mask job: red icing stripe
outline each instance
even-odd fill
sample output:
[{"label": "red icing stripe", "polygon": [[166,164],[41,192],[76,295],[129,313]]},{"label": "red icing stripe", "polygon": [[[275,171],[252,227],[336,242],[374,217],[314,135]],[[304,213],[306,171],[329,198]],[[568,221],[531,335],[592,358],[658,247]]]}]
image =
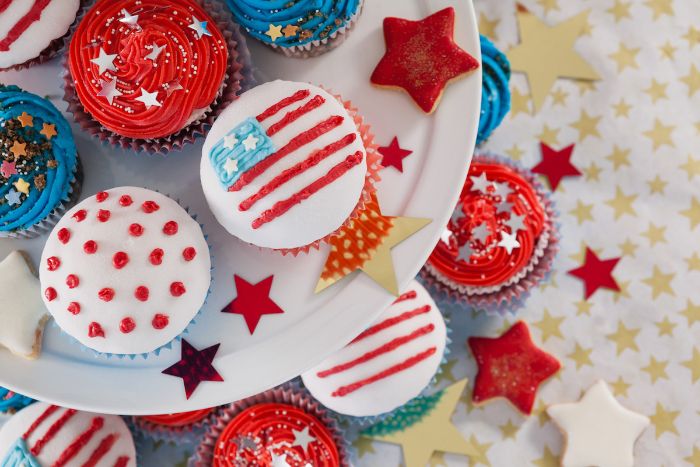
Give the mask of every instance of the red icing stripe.
[{"label": "red icing stripe", "polygon": [[0,13],[4,12],[14,1],[15,0],[0,0]]},{"label": "red icing stripe", "polygon": [[98,430],[99,431],[104,425],[104,417],[94,417],[91,422],[90,426],[81,434],[66,448],[55,462],[52,467],[62,467],[69,461],[79,453],[81,449],[87,445]]},{"label": "red icing stripe", "polygon": [[252,223],[252,228],[256,229],[282,215],[294,206],[307,199],[320,190],[342,176],[351,169],[362,162],[364,157],[362,151],[357,151],[330,169],[327,174],[316,180],[304,188],[285,200],[280,201],[274,204],[273,207],[265,211],[257,218]]},{"label": "red icing stripe", "polygon": [[409,291],[402,294],[393,302],[394,304],[409,300],[415,299],[417,296],[417,292],[413,290]]},{"label": "red icing stripe", "polygon": [[303,146],[313,141],[322,135],[341,125],[344,120],[342,116],[332,116],[310,129],[300,134],[292,139],[284,146],[276,152],[266,158],[241,175],[239,179],[230,187],[228,191],[239,191],[250,183],[276,162]]},{"label": "red icing stripe", "polygon": [[261,122],[274,115],[284,108],[294,103],[304,99],[310,95],[310,90],[300,90],[288,97],[281,100],[267,109],[262,113],[257,116],[256,119]]},{"label": "red icing stripe", "polygon": [[[33,5],[26,15],[17,21],[7,34],[5,38],[0,41],[0,51],[8,51],[10,47],[35,21],[39,20],[43,11],[50,2],[50,0],[35,0]],[[0,13],[9,7],[10,2],[5,1],[0,7]]]},{"label": "red icing stripe", "polygon": [[47,407],[45,411],[37,418],[23,435],[22,438],[25,440],[27,440],[39,426],[59,408],[59,407],[52,405]]},{"label": "red icing stripe", "polygon": [[53,438],[68,421],[75,415],[76,411],[75,409],[67,409],[59,419],[55,421],[41,439],[39,439],[31,449],[30,451],[35,457],[39,455],[44,446],[53,439]]},{"label": "red icing stripe", "polygon": [[267,135],[271,137],[278,132],[304,115],[319,107],[325,103],[325,99],[317,94],[310,100],[298,108],[289,112],[281,119],[276,123],[270,126],[267,131]]},{"label": "red icing stripe", "polygon": [[404,361],[370,377],[345,386],[342,386],[332,393],[332,397],[343,397],[359,389],[412,367],[433,355],[437,351],[436,347],[432,347]]},{"label": "red icing stripe", "polygon": [[315,166],[326,158],[347,146],[355,141],[356,137],[356,133],[351,133],[319,150],[311,154],[307,159],[284,171],[265,185],[256,193],[240,203],[239,209],[245,211],[251,208],[255,203],[298,175]]},{"label": "red icing stripe", "polygon": [[90,457],[81,467],[95,467],[102,457],[108,453],[117,439],[119,435],[112,433],[103,438],[98,446],[92,453]]},{"label": "red icing stripe", "polygon": [[431,309],[431,305],[424,305],[424,306],[402,313],[394,317],[388,318],[367,329],[355,338],[350,344],[353,344],[393,326],[399,324],[412,318],[429,312]]},{"label": "red icing stripe", "polygon": [[431,333],[435,328],[434,324],[430,323],[413,331],[409,334],[398,337],[372,350],[353,360],[333,367],[329,369],[317,373],[318,378],[323,378],[340,373],[359,365],[367,362],[382,355],[390,352],[414,340]]},{"label": "red icing stripe", "polygon": [[114,467],[125,467],[127,466],[130,459],[126,456],[122,456],[118,458],[114,465]]}]

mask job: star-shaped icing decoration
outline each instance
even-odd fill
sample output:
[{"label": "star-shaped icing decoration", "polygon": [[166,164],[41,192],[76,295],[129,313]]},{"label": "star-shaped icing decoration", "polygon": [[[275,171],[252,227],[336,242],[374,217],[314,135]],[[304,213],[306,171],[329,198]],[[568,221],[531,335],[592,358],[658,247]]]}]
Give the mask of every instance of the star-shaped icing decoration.
[{"label": "star-shaped icing decoration", "polygon": [[243,140],[242,144],[243,144],[246,151],[250,151],[255,149],[257,146],[258,142],[258,138],[251,134],[250,134]]},{"label": "star-shaped icing decoration", "polygon": [[158,44],[153,43],[151,46],[152,48],[150,53],[143,58],[145,59],[149,59],[155,62],[159,56],[166,47],[166,45],[164,44],[160,46],[156,45]]},{"label": "star-shaped icing decoration", "polygon": [[185,88],[180,84],[179,80],[176,79],[170,82],[162,84],[163,89],[166,91],[168,97],[174,92],[179,90],[183,90]]},{"label": "star-shaped icing decoration", "polygon": [[436,108],[443,92],[449,82],[479,67],[478,61],[455,43],[453,37],[454,33],[455,11],[451,6],[418,21],[390,17],[385,18],[383,23],[386,52],[372,74],[371,83],[383,87],[400,88],[407,92],[425,113],[432,113]]},{"label": "star-shaped icing decoration", "polygon": [[20,121],[22,127],[33,127],[33,116],[30,115],[26,112],[22,112],[22,114],[16,118]]},{"label": "star-shaped icing decoration", "polygon": [[494,188],[493,194],[501,197],[502,200],[505,200],[507,197],[512,191],[508,183],[499,183],[497,182],[493,184]]},{"label": "star-shaped icing decoration", "polygon": [[265,33],[266,35],[270,37],[271,41],[275,42],[278,39],[283,36],[282,27],[281,25],[276,25],[270,24],[268,29]]},{"label": "star-shaped icing decoration", "polygon": [[298,34],[299,26],[288,24],[282,30],[283,34],[284,32],[284,37],[288,38],[296,36]]},{"label": "star-shaped icing decoration", "polygon": [[501,239],[497,245],[506,249],[507,253],[510,255],[515,248],[520,248],[520,244],[516,238],[517,234],[515,233],[510,234],[501,230]]},{"label": "star-shaped icing decoration", "polygon": [[199,40],[204,36],[212,36],[212,34],[207,28],[208,21],[201,21],[194,16],[192,16],[192,23],[188,27],[196,32]]},{"label": "star-shaped icing decoration", "polygon": [[13,190],[15,189],[10,189],[4,196],[10,206],[16,205],[20,205],[21,203],[21,196],[20,192]]},{"label": "star-shaped icing decoration", "polygon": [[6,179],[12,176],[13,175],[17,174],[16,165],[16,163],[14,162],[7,161],[3,161],[1,165],[0,166],[0,175]]},{"label": "star-shaped icing decoration", "polygon": [[254,333],[262,316],[269,314],[281,314],[285,311],[270,298],[270,293],[274,276],[270,276],[254,285],[237,275],[233,275],[237,293],[236,298],[220,311],[226,313],[239,314],[243,316],[251,335]]},{"label": "star-shaped icing decoration", "polygon": [[649,418],[625,408],[616,400],[605,382],[601,380],[594,384],[578,402],[551,405],[546,411],[563,433],[566,439],[562,462],[562,466],[634,467],[634,444],[641,434],[650,424]]},{"label": "star-shaped icing decoration", "polygon": [[235,444],[239,450],[243,450],[248,449],[254,452],[257,448],[257,444],[251,436],[240,435],[235,438],[236,439],[230,440]]},{"label": "star-shaped icing decoration", "polygon": [[487,239],[491,233],[490,229],[489,229],[487,224],[482,222],[476,227],[472,230],[470,238],[472,240],[478,240],[485,244]]},{"label": "star-shaped icing decoration", "polygon": [[147,110],[154,106],[161,107],[162,103],[158,101],[157,96],[158,98],[158,91],[150,92],[147,91],[143,88],[141,88],[141,95],[135,98],[135,100],[142,102],[146,107]]},{"label": "star-shaped icing decoration", "polygon": [[600,288],[604,288],[619,292],[620,288],[612,274],[613,270],[621,258],[614,258],[603,260],[599,259],[594,251],[587,247],[586,248],[584,264],[578,268],[568,271],[568,274],[575,276],[584,282],[585,288],[584,296],[586,300]]},{"label": "star-shaped icing decoration", "polygon": [[98,75],[100,75],[106,71],[116,71],[116,67],[113,63],[118,54],[107,54],[103,48],[100,49],[98,57],[91,59],[90,61],[98,66]]},{"label": "star-shaped icing decoration", "polygon": [[30,186],[31,185],[22,178],[20,178],[15,182],[13,184],[17,190],[18,191],[27,195],[29,194]]},{"label": "star-shaped icing decoration", "polygon": [[385,167],[394,166],[399,172],[403,172],[403,167],[402,163],[403,159],[410,155],[413,151],[401,148],[399,145],[398,138],[394,137],[389,145],[384,147],[378,147],[378,151],[382,156],[381,166]]},{"label": "star-shaped icing decoration", "polygon": [[40,130],[40,134],[44,135],[46,139],[50,141],[53,137],[57,135],[55,124],[53,124],[43,123],[43,126],[41,132]]},{"label": "star-shaped icing decoration", "polygon": [[224,136],[224,145],[223,143],[224,148],[229,149],[233,149],[239,142],[239,141],[235,135],[231,134],[232,135],[228,135]]},{"label": "star-shaped icing decoration", "polygon": [[107,100],[110,105],[112,105],[114,98],[118,97],[123,95],[123,93],[117,89],[117,80],[118,79],[114,78],[110,81],[102,81],[102,87],[96,96],[103,97]]},{"label": "star-shaped icing decoration", "polygon": [[287,454],[283,452],[282,454],[275,454],[274,452],[270,451],[271,465],[271,467],[291,467],[291,465],[287,462],[286,458]]},{"label": "star-shaped icing decoration", "polygon": [[511,233],[516,234],[520,230],[525,230],[525,222],[526,215],[517,215],[512,212],[510,218],[504,224],[511,228]]},{"label": "star-shaped icing decoration", "polygon": [[120,22],[125,24],[132,28],[134,28],[138,27],[138,23],[139,15],[133,15],[129,13],[126,9],[122,9],[121,13],[122,13],[123,17],[119,19]]},{"label": "star-shaped icing decoration", "polygon": [[19,141],[15,140],[12,147],[11,146],[10,150],[16,158],[20,157],[21,156],[26,156],[26,143],[20,143]]},{"label": "star-shaped icing decoration", "polygon": [[513,207],[513,203],[509,202],[502,202],[497,205],[497,214],[505,213],[509,213],[511,212]]},{"label": "star-shaped icing decoration", "polygon": [[578,177],[582,175],[578,168],[571,163],[571,158],[575,145],[572,144],[558,151],[553,149],[545,143],[540,143],[542,158],[538,164],[532,168],[532,172],[543,175],[547,178],[550,187],[552,191],[556,190],[563,178],[568,177]]},{"label": "star-shaped icing decoration", "polygon": [[316,438],[312,436],[309,432],[309,427],[307,426],[300,430],[292,429],[292,433],[295,439],[291,442],[292,446],[300,446],[305,454],[307,453],[308,446],[312,443],[316,441]]},{"label": "star-shaped icing decoration", "polygon": [[230,175],[239,170],[238,168],[238,164],[237,160],[232,158],[228,158],[224,164],[223,168],[226,170],[227,175],[231,176]]},{"label": "star-shaped icing decoration", "polygon": [[2,297],[2,306],[0,306],[0,320],[3,324],[0,328],[0,346],[7,348],[14,354],[29,359],[37,358],[40,353],[44,326],[49,316],[42,300],[39,280],[35,276],[25,258],[19,251],[12,251],[0,264],[0,297]]},{"label": "star-shaped icing decoration", "polygon": [[467,241],[459,248],[458,253],[458,257],[464,261],[468,263],[469,263],[472,255],[473,255],[474,251],[471,247],[469,241]]},{"label": "star-shaped icing decoration", "polygon": [[472,398],[473,402],[479,404],[495,398],[505,398],[526,416],[531,414],[538,387],[560,369],[560,364],[554,357],[535,346],[531,339],[527,324],[520,320],[499,338],[469,337],[468,342],[478,367]]},{"label": "star-shaped icing decoration", "polygon": [[200,383],[207,381],[218,382],[222,382],[223,378],[213,366],[212,363],[220,345],[216,344],[200,351],[194,347],[186,340],[182,338],[181,359],[173,365],[162,371],[163,374],[182,378],[187,399],[189,399]]},{"label": "star-shaped icing decoration", "polygon": [[483,172],[478,176],[472,176],[470,177],[472,184],[471,191],[479,191],[484,194],[488,193],[487,188],[493,186],[493,182],[488,180],[485,172]]}]

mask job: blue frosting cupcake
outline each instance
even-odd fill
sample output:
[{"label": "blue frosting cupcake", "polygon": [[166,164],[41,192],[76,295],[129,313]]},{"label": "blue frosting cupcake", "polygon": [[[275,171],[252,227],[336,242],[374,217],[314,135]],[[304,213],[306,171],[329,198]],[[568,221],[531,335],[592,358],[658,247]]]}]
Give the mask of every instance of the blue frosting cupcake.
[{"label": "blue frosting cupcake", "polygon": [[286,55],[304,58],[319,55],[340,44],[360,13],[363,0],[226,0],[236,20],[250,35]]},{"label": "blue frosting cupcake", "polygon": [[22,90],[16,86],[0,86],[0,237],[32,237],[50,229],[64,211],[79,196],[80,180],[79,159],[70,126],[58,110],[47,100]]},{"label": "blue frosting cupcake", "polygon": [[483,143],[500,124],[510,109],[511,101],[509,86],[511,71],[509,62],[506,57],[489,39],[480,35],[483,71],[482,98],[477,140],[477,144]]},{"label": "blue frosting cupcake", "polygon": [[0,386],[0,413],[13,413],[35,402],[34,400],[28,397],[11,391]]}]

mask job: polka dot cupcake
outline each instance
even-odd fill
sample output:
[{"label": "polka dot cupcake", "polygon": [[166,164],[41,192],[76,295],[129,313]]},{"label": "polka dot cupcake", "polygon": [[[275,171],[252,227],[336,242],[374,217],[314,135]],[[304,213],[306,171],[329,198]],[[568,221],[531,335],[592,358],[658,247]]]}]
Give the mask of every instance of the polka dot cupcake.
[{"label": "polka dot cupcake", "polygon": [[99,193],[81,202],[65,215],[50,234],[43,252],[40,267],[40,279],[46,306],[62,330],[85,346],[99,353],[125,355],[148,354],[168,344],[182,333],[202,307],[208,294],[211,278],[211,264],[209,249],[199,224],[176,202],[166,196],[143,188],[121,187]]}]

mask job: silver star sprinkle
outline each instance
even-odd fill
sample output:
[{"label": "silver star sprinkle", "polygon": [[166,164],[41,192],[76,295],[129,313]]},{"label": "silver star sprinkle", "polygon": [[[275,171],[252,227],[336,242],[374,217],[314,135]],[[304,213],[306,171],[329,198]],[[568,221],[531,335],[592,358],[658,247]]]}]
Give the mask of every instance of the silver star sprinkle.
[{"label": "silver star sprinkle", "polygon": [[117,89],[117,79],[115,78],[111,81],[102,81],[102,89],[98,92],[97,96],[104,97],[106,98],[110,105],[112,105],[114,98],[118,97],[124,94]]},{"label": "silver star sprinkle", "polygon": [[494,184],[488,180],[484,171],[483,173],[479,177],[471,176],[470,178],[472,182],[472,186],[471,191],[480,191],[486,194],[488,187]]}]

